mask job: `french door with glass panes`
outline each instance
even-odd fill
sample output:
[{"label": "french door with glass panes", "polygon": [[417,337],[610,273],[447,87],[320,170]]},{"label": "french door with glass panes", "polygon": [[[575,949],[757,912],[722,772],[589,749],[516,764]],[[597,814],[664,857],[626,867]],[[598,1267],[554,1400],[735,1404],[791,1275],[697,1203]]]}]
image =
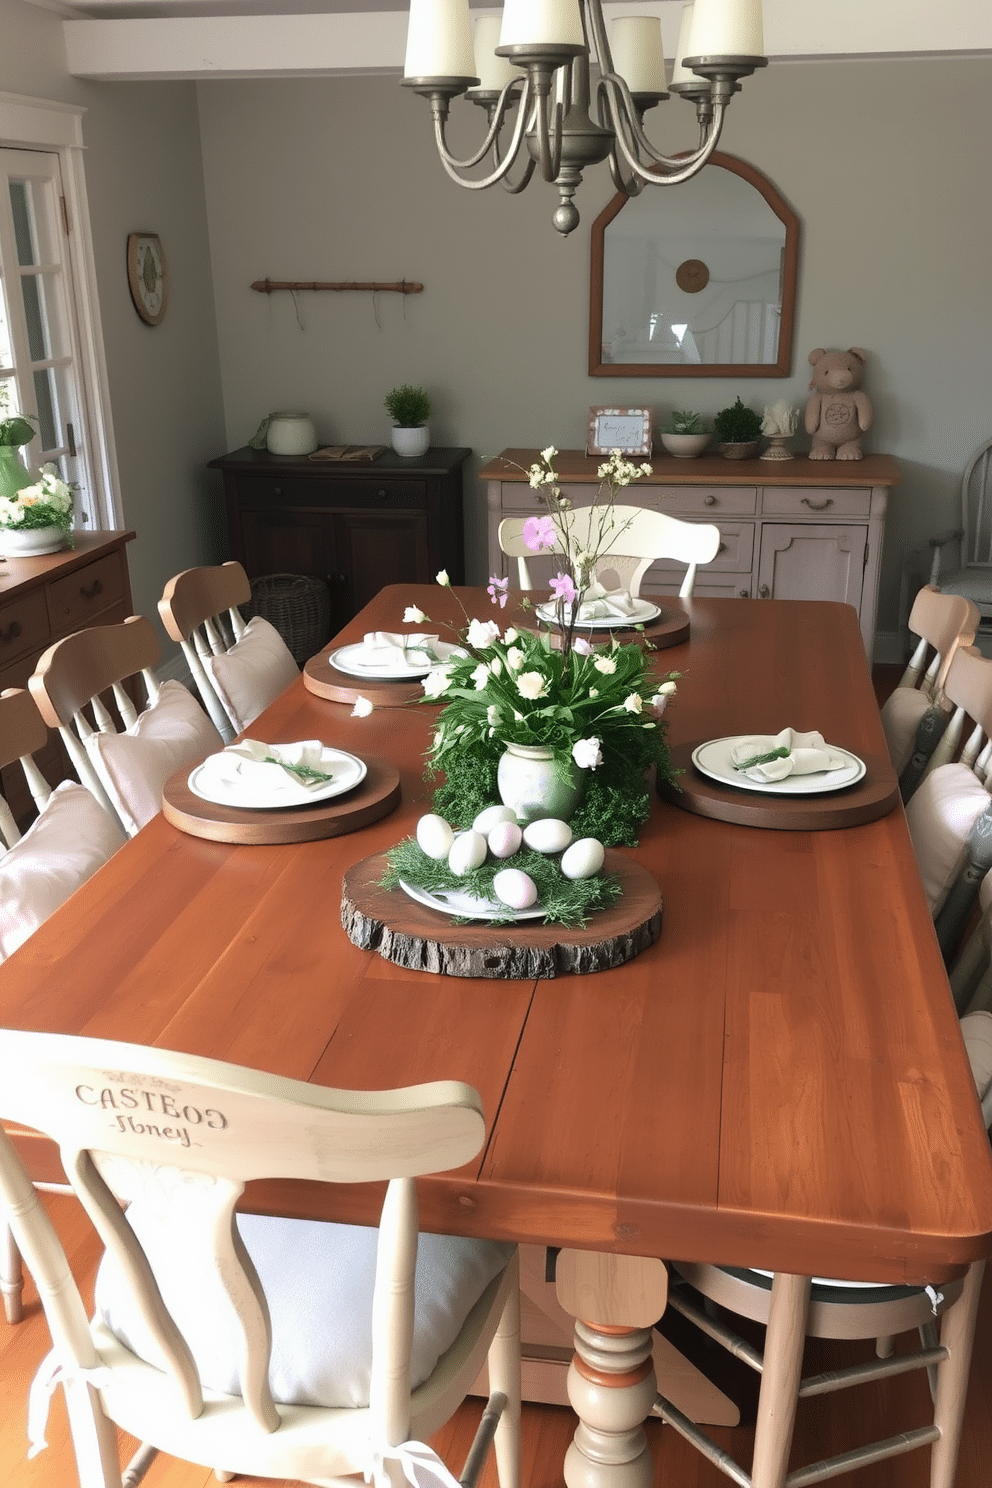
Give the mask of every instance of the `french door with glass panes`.
[{"label": "french door with glass panes", "polygon": [[20,455],[32,470],[49,461],[55,464],[64,479],[76,484],[76,524],[97,525],[80,398],[79,359],[59,159],[56,153],[0,148],[0,418],[15,413],[31,416],[37,433]]}]

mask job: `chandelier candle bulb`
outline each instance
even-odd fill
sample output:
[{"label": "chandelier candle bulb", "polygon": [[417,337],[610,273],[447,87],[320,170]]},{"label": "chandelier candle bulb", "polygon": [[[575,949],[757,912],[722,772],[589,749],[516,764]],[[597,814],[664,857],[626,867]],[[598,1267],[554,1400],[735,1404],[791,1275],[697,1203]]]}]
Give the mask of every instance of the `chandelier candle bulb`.
[{"label": "chandelier candle bulb", "polygon": [[761,0],[694,0],[692,27],[686,52],[689,57],[762,56],[764,49]]},{"label": "chandelier candle bulb", "polygon": [[631,93],[656,95],[667,92],[667,86],[660,20],[652,16],[622,16],[613,21],[610,37],[614,71],[625,80]]},{"label": "chandelier candle bulb", "polygon": [[684,56],[692,54],[688,49],[692,28],[694,5],[690,3],[683,6],[678,39],[671,81],[671,86],[684,85],[699,85],[702,80],[684,65]]},{"label": "chandelier candle bulb", "polygon": [[519,69],[506,59],[496,54],[500,33],[500,18],[496,16],[482,16],[475,21],[474,49],[475,61],[475,71],[479,78],[479,87],[468,92],[501,92],[508,82],[520,75]]},{"label": "chandelier candle bulb", "polygon": [[503,8],[499,47],[543,45],[569,45],[584,51],[585,43],[578,0],[507,0]]},{"label": "chandelier candle bulb", "polygon": [[405,78],[422,78],[445,77],[475,79],[475,63],[468,0],[411,0],[404,73]]}]

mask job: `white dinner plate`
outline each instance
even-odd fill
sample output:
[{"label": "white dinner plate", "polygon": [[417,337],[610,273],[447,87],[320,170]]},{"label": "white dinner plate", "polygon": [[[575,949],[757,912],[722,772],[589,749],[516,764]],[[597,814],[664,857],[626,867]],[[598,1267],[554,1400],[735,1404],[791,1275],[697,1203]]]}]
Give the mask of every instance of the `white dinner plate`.
[{"label": "white dinner plate", "polygon": [[[192,771],[187,782],[189,788],[196,796],[211,803],[231,807],[255,809],[293,809],[324,801],[352,790],[366,777],[367,767],[363,760],[344,751],[326,747],[322,751],[319,768],[333,776],[332,780],[312,788],[301,788],[299,794],[288,795],[284,790],[274,789],[271,793],[260,790],[257,779],[243,784],[218,780],[205,769],[210,760],[205,760]],[[293,782],[293,776],[285,771],[288,781]]]},{"label": "white dinner plate", "polygon": [[700,745],[692,752],[692,761],[702,774],[723,784],[728,784],[740,789],[777,795],[798,795],[831,793],[848,787],[864,777],[867,765],[855,755],[833,744],[825,744],[826,748],[844,759],[844,765],[834,770],[801,775],[792,775],[777,781],[755,781],[733,767],[732,752],[735,746],[752,735],[723,737]]},{"label": "white dinner plate", "polygon": [[[412,663],[401,667],[392,658],[375,665],[363,660],[364,642],[345,646],[331,653],[328,658],[329,664],[345,674],[368,680],[393,680],[416,679],[426,676],[436,663]],[[456,649],[453,645],[438,641],[433,648],[440,662],[446,661]]]},{"label": "white dinner plate", "polygon": [[513,911],[506,907],[470,894],[451,891],[435,895],[423,889],[400,880],[400,888],[417,903],[447,915],[476,920],[490,920],[497,917],[514,921],[521,921],[544,917],[545,911],[538,904],[526,910]]},{"label": "white dinner plate", "polygon": [[[609,616],[577,621],[576,628],[585,629],[627,629],[648,623],[662,614],[660,607],[646,601],[637,600],[635,610],[632,614],[619,616]],[[547,624],[557,624],[557,605],[552,602],[546,602],[536,607],[535,613],[540,620]]]}]

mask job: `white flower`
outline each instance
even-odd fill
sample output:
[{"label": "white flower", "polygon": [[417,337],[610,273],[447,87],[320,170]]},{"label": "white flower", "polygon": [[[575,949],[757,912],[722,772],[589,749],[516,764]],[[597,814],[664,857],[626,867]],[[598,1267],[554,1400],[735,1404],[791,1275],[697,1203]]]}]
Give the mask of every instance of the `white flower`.
[{"label": "white flower", "polygon": [[425,693],[428,697],[436,697],[441,695],[447,690],[450,679],[450,668],[446,665],[432,669],[424,678],[422,683]]},{"label": "white flower", "polygon": [[509,627],[505,632],[503,637],[505,644],[509,646],[513,644],[518,637],[518,631],[513,627]]},{"label": "white flower", "polygon": [[450,579],[446,569],[441,569],[436,576],[436,582],[443,587],[450,587]]},{"label": "white flower", "polygon": [[669,680],[659,686],[658,691],[658,696],[670,696],[676,693],[677,687],[675,680]]},{"label": "white flower", "polygon": [[670,697],[676,692],[676,682],[668,681],[660,686],[657,692],[651,699],[648,705],[649,711],[656,720],[662,717]]},{"label": "white flower", "polygon": [[514,720],[517,722],[523,722],[524,720],[522,714],[515,710],[514,713]]},{"label": "white flower", "polygon": [[404,623],[421,624],[428,618],[422,610],[415,606],[407,606],[404,612],[403,619]]},{"label": "white flower", "polygon": [[616,662],[611,657],[601,656],[596,659],[593,664],[596,670],[605,675],[612,675],[616,670]]},{"label": "white flower", "polygon": [[634,714],[641,714],[643,706],[643,698],[637,693],[631,693],[625,700],[623,706],[624,710]]},{"label": "white flower", "polygon": [[374,706],[371,701],[363,696],[359,695],[356,700],[351,716],[363,718],[369,716],[374,710]]},{"label": "white flower", "polygon": [[547,687],[546,679],[537,671],[521,673],[516,680],[517,687],[522,696],[531,700],[535,700],[546,695]]},{"label": "white flower", "polygon": [[602,763],[603,758],[600,746],[600,741],[596,736],[579,740],[572,746],[572,757],[576,765],[580,768],[586,768],[594,770]]},{"label": "white flower", "polygon": [[599,690],[595,688],[590,688],[588,695],[591,698],[595,698],[599,696]]},{"label": "white flower", "polygon": [[549,462],[555,458],[558,452],[557,448],[552,445],[548,447],[541,452],[541,457],[545,462]]},{"label": "white flower", "polygon": [[508,667],[511,672],[517,672],[524,665],[525,657],[523,650],[518,647],[511,647],[506,654],[506,662]]},{"label": "white flower", "polygon": [[495,641],[499,639],[500,634],[498,626],[492,621],[481,621],[474,618],[470,623],[467,634],[467,644],[476,649],[484,649],[488,647]]},{"label": "white flower", "polygon": [[476,690],[484,690],[488,683],[490,675],[490,669],[484,662],[480,662],[471,674],[474,685]]},{"label": "white flower", "polygon": [[576,637],[573,642],[573,651],[582,656],[588,656],[593,654],[593,649],[590,643],[582,637]]},{"label": "white flower", "polygon": [[490,705],[487,709],[487,722],[491,727],[495,727],[499,719],[499,708],[495,705]]},{"label": "white flower", "polygon": [[503,667],[500,658],[495,656],[490,664],[490,668],[492,675],[497,677],[502,674]]}]

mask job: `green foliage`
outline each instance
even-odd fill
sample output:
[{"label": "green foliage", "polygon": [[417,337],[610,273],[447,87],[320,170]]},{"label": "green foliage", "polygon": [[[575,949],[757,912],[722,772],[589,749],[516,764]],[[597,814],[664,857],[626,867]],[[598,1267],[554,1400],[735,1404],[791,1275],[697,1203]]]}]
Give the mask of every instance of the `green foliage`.
[{"label": "green foliage", "polygon": [[744,405],[739,396],[733,405],[719,411],[714,420],[714,433],[719,443],[745,443],[760,438],[761,432],[762,418],[756,411]]},{"label": "green foliage", "polygon": [[396,427],[407,428],[420,427],[427,423],[432,410],[431,400],[425,389],[408,384],[402,384],[389,392],[383,402]]},{"label": "green foliage", "polygon": [[30,442],[34,435],[34,431],[30,418],[20,415],[12,415],[8,418],[0,419],[0,445],[7,446],[20,447]]},{"label": "green foliage", "polygon": [[[621,895],[621,884],[615,876],[599,874],[587,879],[569,881],[561,871],[559,855],[547,855],[525,848],[508,860],[489,859],[480,867],[462,876],[452,874],[445,861],[434,861],[425,854],[413,838],[406,838],[389,853],[389,870],[382,880],[382,887],[393,888],[402,880],[434,894],[454,891],[473,895],[497,904],[492,885],[496,873],[507,867],[518,868],[530,876],[538,890],[538,904],[544,912],[544,922],[576,926],[585,926],[591,913],[615,903]],[[514,920],[513,910],[498,905],[491,918],[495,924]]]},{"label": "green foliage", "polygon": [[704,432],[702,417],[699,413],[691,410],[673,410],[665,427],[665,432],[680,434],[700,434]]}]

